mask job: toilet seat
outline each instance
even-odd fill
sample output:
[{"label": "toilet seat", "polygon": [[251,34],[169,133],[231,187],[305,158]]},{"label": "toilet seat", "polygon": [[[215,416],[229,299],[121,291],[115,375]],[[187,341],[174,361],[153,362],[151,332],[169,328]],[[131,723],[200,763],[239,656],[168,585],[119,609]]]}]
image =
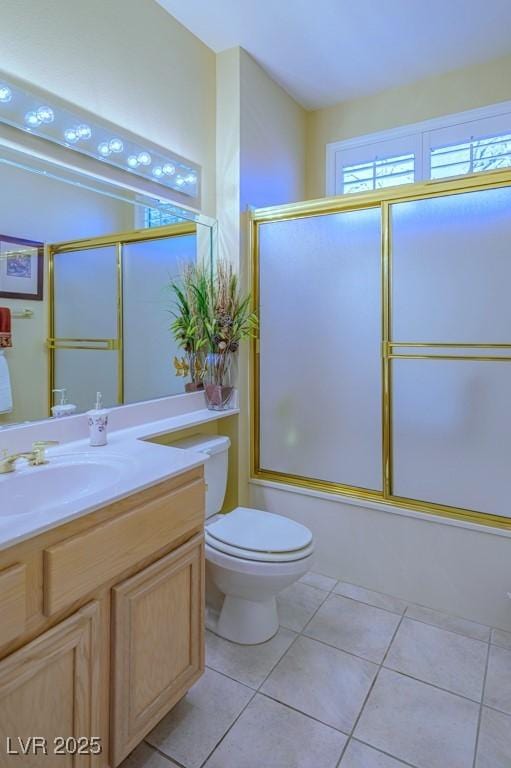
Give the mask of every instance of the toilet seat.
[{"label": "toilet seat", "polygon": [[208,546],[231,557],[262,562],[290,562],[300,560],[312,554],[313,550],[312,534],[306,527],[285,517],[259,510],[243,507],[239,507],[206,526],[205,537]]}]

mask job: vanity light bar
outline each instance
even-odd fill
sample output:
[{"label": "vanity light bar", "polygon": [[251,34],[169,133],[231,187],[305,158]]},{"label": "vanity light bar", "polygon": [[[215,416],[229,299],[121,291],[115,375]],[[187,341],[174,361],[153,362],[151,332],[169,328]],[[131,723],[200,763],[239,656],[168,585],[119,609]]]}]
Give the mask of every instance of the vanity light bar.
[{"label": "vanity light bar", "polygon": [[19,84],[0,73],[0,122],[28,132],[32,134],[157,183],[192,198],[199,198],[200,176],[199,167],[148,142],[133,134],[74,107],[47,93],[39,92],[29,84]]}]

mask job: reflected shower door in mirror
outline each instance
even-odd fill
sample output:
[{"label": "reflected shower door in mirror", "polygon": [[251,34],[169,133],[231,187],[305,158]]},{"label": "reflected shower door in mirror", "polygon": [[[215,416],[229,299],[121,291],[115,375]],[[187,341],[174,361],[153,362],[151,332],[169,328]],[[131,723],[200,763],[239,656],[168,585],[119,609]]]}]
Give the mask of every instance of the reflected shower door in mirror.
[{"label": "reflected shower door in mirror", "polygon": [[11,344],[0,351],[0,426],[49,417],[49,407],[61,397],[52,398],[52,389],[66,389],[67,400],[80,412],[93,407],[96,391],[102,391],[106,405],[156,398],[184,392],[184,380],[175,376],[172,360],[178,351],[170,331],[172,300],[169,284],[183,264],[200,259],[210,263],[213,220],[141,194],[130,189],[62,167],[4,146],[0,148],[0,232],[6,236],[44,243],[44,279],[42,300],[0,296],[0,309],[7,310],[11,326]]},{"label": "reflected shower door in mirror", "polygon": [[80,411],[90,408],[96,392],[101,390],[105,406],[141,401],[183,392],[183,382],[175,376],[172,360],[178,351],[170,332],[172,305],[170,286],[186,265],[196,262],[200,237],[195,222],[183,222],[144,231],[49,247],[52,279],[50,286],[51,319],[50,356],[50,375],[51,389],[58,393],[63,389],[72,394],[72,399]]}]

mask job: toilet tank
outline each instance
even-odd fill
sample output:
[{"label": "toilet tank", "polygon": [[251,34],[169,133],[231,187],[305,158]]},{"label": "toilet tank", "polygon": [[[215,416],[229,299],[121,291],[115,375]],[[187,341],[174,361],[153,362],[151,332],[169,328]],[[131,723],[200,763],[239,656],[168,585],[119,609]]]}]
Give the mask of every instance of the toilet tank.
[{"label": "toilet tank", "polygon": [[205,464],[206,500],[206,518],[216,514],[221,510],[225,497],[227,481],[228,461],[228,450],[230,446],[230,439],[226,436],[198,434],[172,443],[173,447],[192,450],[205,453],[210,457]]}]

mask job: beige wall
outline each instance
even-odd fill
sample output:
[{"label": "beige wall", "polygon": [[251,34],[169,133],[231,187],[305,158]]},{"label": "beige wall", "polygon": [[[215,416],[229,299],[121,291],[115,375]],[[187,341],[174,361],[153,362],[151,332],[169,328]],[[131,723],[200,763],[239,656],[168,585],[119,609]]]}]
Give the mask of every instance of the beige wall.
[{"label": "beige wall", "polygon": [[251,56],[241,49],[240,58],[241,138],[241,205],[242,211],[248,206],[258,207],[303,200],[305,190],[306,111],[270,78]]},{"label": "beige wall", "polygon": [[215,213],[215,54],[152,0],[87,0],[81,2],[59,0],[2,0],[2,68],[190,159],[204,167],[203,212],[210,215]]},{"label": "beige wall", "polygon": [[306,197],[310,199],[325,196],[325,148],[327,143],[345,139],[487,105],[501,101],[511,99],[511,55],[478,66],[452,72],[442,76],[426,79],[407,86],[391,89],[362,99],[345,102],[325,109],[309,112],[307,116],[307,152]]}]

